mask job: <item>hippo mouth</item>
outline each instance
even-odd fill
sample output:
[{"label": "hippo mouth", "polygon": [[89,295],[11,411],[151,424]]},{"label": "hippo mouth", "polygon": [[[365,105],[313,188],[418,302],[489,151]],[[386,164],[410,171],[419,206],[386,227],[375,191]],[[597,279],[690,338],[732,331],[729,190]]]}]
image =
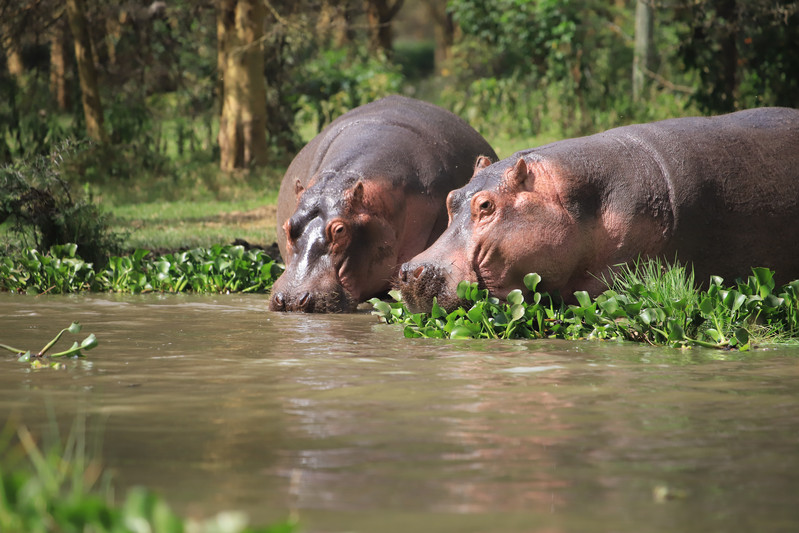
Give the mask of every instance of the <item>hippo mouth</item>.
[{"label": "hippo mouth", "polygon": [[467,305],[466,301],[457,297],[457,289],[449,280],[450,276],[442,268],[428,265],[410,265],[406,263],[401,267],[395,288],[401,292],[403,299],[408,307],[413,312],[430,312],[433,306],[433,300],[436,299],[438,305],[448,311]]},{"label": "hippo mouth", "polygon": [[273,291],[270,301],[270,310],[282,312],[329,313],[351,313],[357,308],[357,302],[343,286],[339,285],[328,289],[304,290],[293,292],[279,290]]}]

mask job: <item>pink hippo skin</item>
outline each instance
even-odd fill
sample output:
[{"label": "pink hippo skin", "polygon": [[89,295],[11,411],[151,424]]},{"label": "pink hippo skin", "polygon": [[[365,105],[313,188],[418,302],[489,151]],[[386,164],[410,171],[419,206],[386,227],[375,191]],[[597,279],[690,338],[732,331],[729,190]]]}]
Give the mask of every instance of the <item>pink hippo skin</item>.
[{"label": "pink hippo skin", "polygon": [[616,265],[655,256],[692,264],[698,282],[705,284],[713,274],[729,280],[752,273],[750,267],[763,266],[775,270],[778,283],[799,278],[799,109],[761,108],[710,118],[686,118],[622,127],[587,137],[567,140],[520,152],[497,163],[479,160],[470,183],[448,195],[449,227],[431,247],[401,266],[398,285],[406,302],[415,310],[430,310],[434,296],[442,307],[450,310],[462,304],[455,292],[460,280],[475,282],[502,299],[512,290],[523,289],[523,275],[536,271],[543,279],[540,291],[557,291],[568,300],[577,289],[596,295],[606,288],[598,278],[608,274]]},{"label": "pink hippo skin", "polygon": [[448,192],[466,183],[472,175],[474,162],[481,155],[497,158],[495,153],[484,139],[462,119],[434,105],[400,96],[391,96],[355,109],[336,119],[300,151],[287,170],[279,192],[277,215],[279,248],[288,268],[273,286],[270,309],[280,311],[328,312],[352,312],[360,302],[388,290],[401,264],[431,244],[445,230],[447,217],[445,199]]}]

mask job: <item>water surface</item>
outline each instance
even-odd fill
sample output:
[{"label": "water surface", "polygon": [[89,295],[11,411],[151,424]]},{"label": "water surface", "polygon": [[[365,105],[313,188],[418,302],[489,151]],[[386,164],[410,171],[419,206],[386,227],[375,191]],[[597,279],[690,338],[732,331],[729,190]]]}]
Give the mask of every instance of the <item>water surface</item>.
[{"label": "water surface", "polygon": [[[612,343],[551,341],[445,341],[404,338],[398,328],[378,324],[371,315],[321,316],[270,313],[265,296],[17,296],[0,293],[0,342],[37,350],[59,330],[76,319],[101,342],[84,361],[69,361],[66,370],[35,369],[0,355],[0,413],[24,423],[37,435],[49,433],[53,417],[65,433],[79,414],[85,416],[89,435],[102,435],[101,455],[120,493],[137,484],[158,490],[178,512],[200,518],[231,508],[246,511],[257,525],[297,515],[305,531],[351,532],[609,532],[799,531],[799,349],[783,348],[744,354],[695,349],[687,351]],[[678,497],[663,500],[652,495],[665,489]]]}]

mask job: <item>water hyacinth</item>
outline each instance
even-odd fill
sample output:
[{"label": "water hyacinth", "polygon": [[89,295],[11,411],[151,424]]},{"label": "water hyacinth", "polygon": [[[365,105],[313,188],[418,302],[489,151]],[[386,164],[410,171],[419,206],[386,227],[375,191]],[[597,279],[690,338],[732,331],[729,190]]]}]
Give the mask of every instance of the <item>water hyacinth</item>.
[{"label": "water hyacinth", "polygon": [[669,265],[654,260],[624,267],[606,282],[608,289],[593,299],[583,290],[574,293],[576,304],[566,304],[548,294],[536,291],[541,279],[537,274],[528,274],[523,280],[528,292],[526,300],[521,290],[512,291],[504,302],[494,297],[474,283],[460,282],[457,296],[470,302],[470,307],[447,311],[434,303],[431,313],[411,313],[402,301],[399,293],[392,291],[393,303],[372,299],[373,311],[383,322],[402,325],[406,337],[452,338],[533,339],[539,338],[625,340],[680,347],[699,346],[717,348],[748,350],[754,342],[795,342],[799,334],[799,279],[778,289],[773,281],[774,273],[767,268],[753,268],[752,275],[727,287],[719,276],[711,278],[707,290],[697,290],[691,272],[679,265]]},{"label": "water hyacinth", "polygon": [[33,293],[68,293],[86,291],[135,293],[158,292],[268,292],[282,271],[282,267],[260,249],[245,250],[243,246],[215,246],[162,255],[152,258],[149,250],[136,250],[132,255],[111,257],[105,267],[97,269],[80,258],[76,244],[54,245],[46,254],[33,249],[27,249],[17,256],[0,258],[0,290]]}]

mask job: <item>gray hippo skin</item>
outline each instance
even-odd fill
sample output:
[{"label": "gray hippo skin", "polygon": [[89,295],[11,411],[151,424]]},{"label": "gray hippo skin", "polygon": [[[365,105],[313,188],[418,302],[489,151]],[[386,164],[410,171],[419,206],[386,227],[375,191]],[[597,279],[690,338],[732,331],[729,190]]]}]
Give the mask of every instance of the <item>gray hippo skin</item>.
[{"label": "gray hippo skin", "polygon": [[287,170],[280,189],[277,209],[278,245],[288,268],[273,286],[270,309],[280,311],[328,312],[352,312],[358,303],[387,291],[396,277],[399,266],[435,241],[447,226],[445,199],[448,192],[465,184],[473,174],[474,162],[480,156],[497,157],[488,143],[462,119],[434,105],[401,96],[391,96],[354,109],[336,119],[300,151]]},{"label": "gray hippo skin", "polygon": [[720,275],[728,281],[751,273],[751,267],[762,266],[775,270],[778,283],[799,278],[799,110],[783,108],[759,108],[711,118],[683,118],[617,128],[596,135],[557,142],[518,153],[495,164],[479,160],[470,184],[449,194],[447,201],[451,223],[435,244],[402,266],[398,281],[404,300],[415,310],[430,310],[434,295],[446,310],[462,304],[455,293],[459,280],[475,281],[501,299],[514,289],[523,289],[523,275],[534,271],[543,277],[540,291],[558,291],[567,299],[578,289],[596,295],[606,288],[599,279],[619,264],[656,256],[692,264],[698,283],[707,284],[710,275]]}]

